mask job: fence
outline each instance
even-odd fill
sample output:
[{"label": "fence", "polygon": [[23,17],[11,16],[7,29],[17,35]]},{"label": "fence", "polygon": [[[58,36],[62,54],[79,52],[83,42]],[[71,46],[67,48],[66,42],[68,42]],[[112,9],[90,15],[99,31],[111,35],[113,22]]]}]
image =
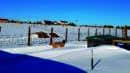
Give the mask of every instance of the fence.
[{"label": "fence", "polygon": [[[123,29],[119,28],[111,28],[95,27],[79,27],[63,26],[55,26],[39,25],[32,25],[30,26],[32,27],[28,28],[30,25],[28,24],[23,24],[19,25],[15,24],[11,24],[7,23],[9,24],[2,24],[0,25],[1,29],[0,36],[0,48],[5,48],[18,47],[22,47],[30,45],[32,46],[37,45],[45,45],[50,44],[51,41],[57,41],[66,40],[66,42],[73,41],[85,41],[86,39],[86,37],[98,35],[109,35],[121,37],[124,37]],[[38,32],[42,31],[48,33],[48,34],[52,32],[51,30],[53,27],[53,32],[59,35],[61,37],[55,38],[54,38],[50,40],[50,38],[38,38],[35,34],[35,36],[30,34],[36,32]],[[130,31],[128,29],[128,37]],[[30,35],[31,38],[30,39],[28,35]]]}]

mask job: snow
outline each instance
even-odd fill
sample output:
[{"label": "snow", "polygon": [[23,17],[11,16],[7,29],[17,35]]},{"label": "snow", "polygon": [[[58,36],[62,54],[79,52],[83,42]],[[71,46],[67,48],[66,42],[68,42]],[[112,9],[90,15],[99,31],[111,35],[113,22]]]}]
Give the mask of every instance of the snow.
[{"label": "snow", "polygon": [[52,48],[52,47],[48,45],[40,46],[27,47],[19,48],[14,48],[0,49],[7,52],[22,54],[24,54],[37,57],[49,59],[71,65],[86,71],[87,72],[91,72],[90,66],[91,60],[91,49],[94,49],[94,63],[98,61],[100,59],[101,61],[95,68],[93,71],[93,73],[129,73],[130,71],[130,52],[121,48],[115,46],[109,45],[104,45],[96,47],[87,48],[87,43],[85,42],[68,42],[65,46],[64,48]]},{"label": "snow", "polygon": [[25,54],[30,53],[37,52],[41,51],[42,53],[42,51],[51,49],[52,47],[48,45],[43,45],[45,46],[36,46],[28,47],[16,48],[12,48],[0,49],[7,52],[16,53]]}]

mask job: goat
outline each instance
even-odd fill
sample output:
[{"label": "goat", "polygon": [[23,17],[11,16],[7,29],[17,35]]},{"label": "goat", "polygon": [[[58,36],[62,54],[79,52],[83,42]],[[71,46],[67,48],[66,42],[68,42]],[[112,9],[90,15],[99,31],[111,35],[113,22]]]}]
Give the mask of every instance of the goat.
[{"label": "goat", "polygon": [[65,40],[61,41],[63,42],[55,42],[51,44],[53,48],[63,48],[65,45]]}]

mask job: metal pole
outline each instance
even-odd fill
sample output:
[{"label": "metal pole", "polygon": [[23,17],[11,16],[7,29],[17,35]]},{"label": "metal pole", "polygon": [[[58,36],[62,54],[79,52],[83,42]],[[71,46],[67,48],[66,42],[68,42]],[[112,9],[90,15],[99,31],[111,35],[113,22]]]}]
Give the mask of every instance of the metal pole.
[{"label": "metal pole", "polygon": [[96,28],[95,31],[95,36],[97,36],[97,27],[94,28]]},{"label": "metal pole", "polygon": [[67,42],[68,38],[68,28],[66,28],[65,38],[65,42]]},{"label": "metal pole", "polygon": [[126,37],[124,35],[124,27],[121,28],[122,32],[122,38]]},{"label": "metal pole", "polygon": [[105,34],[105,27],[103,27],[103,37]]},{"label": "metal pole", "polygon": [[117,37],[117,27],[115,27],[115,37]]},{"label": "metal pole", "polygon": [[29,26],[28,31],[28,46],[31,46],[31,26]]},{"label": "metal pole", "polygon": [[[50,46],[53,42],[53,38],[51,34],[50,37]],[[51,29],[51,33],[53,33],[53,26]]]},{"label": "metal pole", "polygon": [[80,41],[80,27],[78,30],[78,41]]},{"label": "metal pole", "polygon": [[90,34],[89,33],[90,31],[88,26],[88,38]]},{"label": "metal pole", "polygon": [[94,59],[93,54],[93,49],[92,47],[91,54],[91,70],[95,69],[94,68],[94,60],[93,57]]},{"label": "metal pole", "polygon": [[109,28],[109,35],[111,35],[111,28]]},{"label": "metal pole", "polygon": [[125,40],[129,39],[128,38],[127,33],[128,33],[127,28],[127,26],[125,26],[124,30]]}]

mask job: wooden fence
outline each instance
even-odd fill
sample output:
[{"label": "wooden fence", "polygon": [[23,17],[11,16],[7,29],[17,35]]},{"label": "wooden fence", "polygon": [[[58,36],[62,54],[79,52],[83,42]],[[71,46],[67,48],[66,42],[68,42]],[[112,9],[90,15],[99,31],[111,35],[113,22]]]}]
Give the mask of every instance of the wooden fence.
[{"label": "wooden fence", "polygon": [[[123,29],[125,28],[109,28],[105,27],[105,28],[103,27],[61,27],[61,29],[62,30],[62,28],[64,28],[63,31],[59,31],[54,27],[50,27],[50,32],[52,33],[56,33],[61,37],[59,37],[62,41],[63,39],[67,42],[72,41],[85,41],[86,39],[86,37],[98,35],[110,35],[119,37],[128,38],[128,31],[127,33],[128,29],[127,28]],[[32,39],[31,34],[33,30],[33,28],[32,27],[28,27],[28,29],[27,36],[22,37],[24,36],[19,37],[13,36],[8,35],[8,36],[2,34],[2,36],[0,33],[0,48],[13,47],[18,47],[22,46],[20,47],[26,46],[41,45],[46,44],[50,44],[56,40],[58,38],[51,38],[53,37],[48,38],[44,39],[46,38],[33,38]],[[3,27],[2,29],[4,29]],[[56,29],[57,31],[55,31]]]}]

